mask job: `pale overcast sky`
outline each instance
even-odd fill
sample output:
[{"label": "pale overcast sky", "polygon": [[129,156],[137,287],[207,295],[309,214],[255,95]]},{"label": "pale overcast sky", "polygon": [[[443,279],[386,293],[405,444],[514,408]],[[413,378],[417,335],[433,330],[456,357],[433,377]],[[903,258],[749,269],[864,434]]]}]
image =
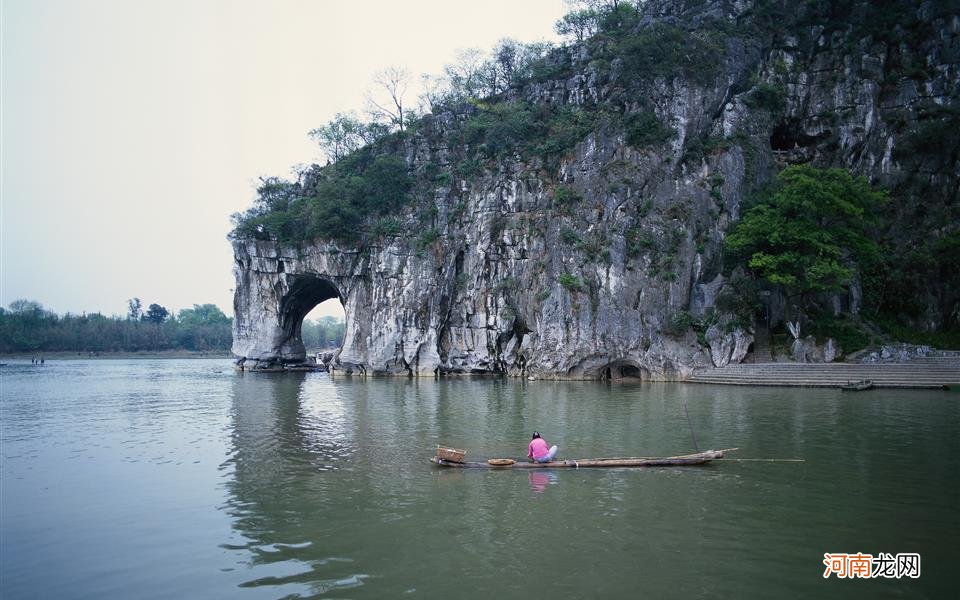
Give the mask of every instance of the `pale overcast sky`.
[{"label": "pale overcast sky", "polygon": [[354,2],[327,0],[150,0],[2,0],[2,107],[0,305],[19,298],[34,299],[55,312],[125,314],[128,297],[161,304],[172,310],[210,301],[232,314],[232,253],[226,238],[230,214],[249,207],[259,175],[289,175],[293,165],[321,160],[307,133],[341,111],[360,110],[374,71],[394,64],[416,73],[438,73],[462,47],[489,49],[504,36],[526,41],[557,40],[551,26],[564,12],[563,0],[427,0]]}]

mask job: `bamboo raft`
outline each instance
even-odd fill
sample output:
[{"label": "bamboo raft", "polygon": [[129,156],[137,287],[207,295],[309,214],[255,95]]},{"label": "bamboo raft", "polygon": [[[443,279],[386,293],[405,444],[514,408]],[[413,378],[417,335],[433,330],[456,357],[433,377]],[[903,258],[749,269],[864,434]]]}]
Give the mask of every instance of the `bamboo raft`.
[{"label": "bamboo raft", "polygon": [[433,456],[430,461],[438,466],[456,468],[518,469],[557,468],[599,468],[632,467],[685,466],[701,465],[724,457],[724,453],[737,450],[737,447],[723,450],[710,450],[693,454],[668,457],[624,457],[559,460],[543,463],[515,461],[511,464],[491,464],[487,462],[456,462]]}]

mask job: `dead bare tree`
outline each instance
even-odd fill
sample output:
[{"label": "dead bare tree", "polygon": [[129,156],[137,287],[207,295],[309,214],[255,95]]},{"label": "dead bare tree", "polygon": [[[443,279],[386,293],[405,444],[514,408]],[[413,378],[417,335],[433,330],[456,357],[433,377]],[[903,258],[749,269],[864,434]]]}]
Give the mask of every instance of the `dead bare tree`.
[{"label": "dead bare tree", "polygon": [[398,127],[399,131],[404,130],[407,117],[406,113],[405,96],[411,80],[410,72],[406,68],[391,66],[376,73],[373,78],[376,88],[367,93],[368,112],[375,121],[386,121],[389,125]]}]

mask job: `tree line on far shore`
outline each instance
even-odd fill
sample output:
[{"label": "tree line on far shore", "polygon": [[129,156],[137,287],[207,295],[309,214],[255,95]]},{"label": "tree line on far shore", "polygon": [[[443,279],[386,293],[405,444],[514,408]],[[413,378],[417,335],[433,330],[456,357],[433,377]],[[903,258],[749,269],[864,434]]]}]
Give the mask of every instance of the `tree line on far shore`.
[{"label": "tree line on far shore", "polygon": [[[150,304],[145,310],[137,297],[128,301],[128,314],[124,316],[107,316],[100,313],[59,315],[46,309],[37,301],[23,299],[12,302],[7,309],[0,307],[0,353],[56,352],[61,351],[86,353],[113,352],[150,352],[176,350],[207,352],[228,352],[232,344],[232,318],[226,316],[215,304],[197,304],[173,313],[160,304]],[[331,317],[324,317],[315,322],[305,321],[303,328],[304,341],[309,348],[337,347],[343,335],[344,322]]]},{"label": "tree line on far shore", "polygon": [[316,321],[304,320],[302,327],[301,336],[302,341],[308,350],[320,350],[337,348],[341,345],[344,334],[345,326],[344,321],[332,316],[319,317]]}]

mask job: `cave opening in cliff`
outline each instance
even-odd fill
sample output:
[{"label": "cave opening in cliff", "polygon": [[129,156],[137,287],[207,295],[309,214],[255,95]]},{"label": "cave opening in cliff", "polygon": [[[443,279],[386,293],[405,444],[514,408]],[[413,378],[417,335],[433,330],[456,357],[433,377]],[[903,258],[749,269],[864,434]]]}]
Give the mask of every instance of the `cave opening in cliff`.
[{"label": "cave opening in cliff", "polygon": [[788,152],[795,149],[813,146],[818,142],[818,137],[809,135],[804,132],[800,122],[793,120],[789,121],[785,120],[775,126],[771,134],[770,141],[770,146],[772,150],[779,152]]},{"label": "cave opening in cliff", "polygon": [[296,350],[301,346],[306,356],[321,358],[325,355],[330,358],[335,357],[342,345],[347,322],[341,292],[333,282],[326,278],[315,276],[302,276],[295,279],[280,303],[280,323],[286,337],[285,345]]},{"label": "cave opening in cliff", "polygon": [[648,370],[631,363],[613,363],[600,369],[600,380],[641,380],[651,378]]}]

